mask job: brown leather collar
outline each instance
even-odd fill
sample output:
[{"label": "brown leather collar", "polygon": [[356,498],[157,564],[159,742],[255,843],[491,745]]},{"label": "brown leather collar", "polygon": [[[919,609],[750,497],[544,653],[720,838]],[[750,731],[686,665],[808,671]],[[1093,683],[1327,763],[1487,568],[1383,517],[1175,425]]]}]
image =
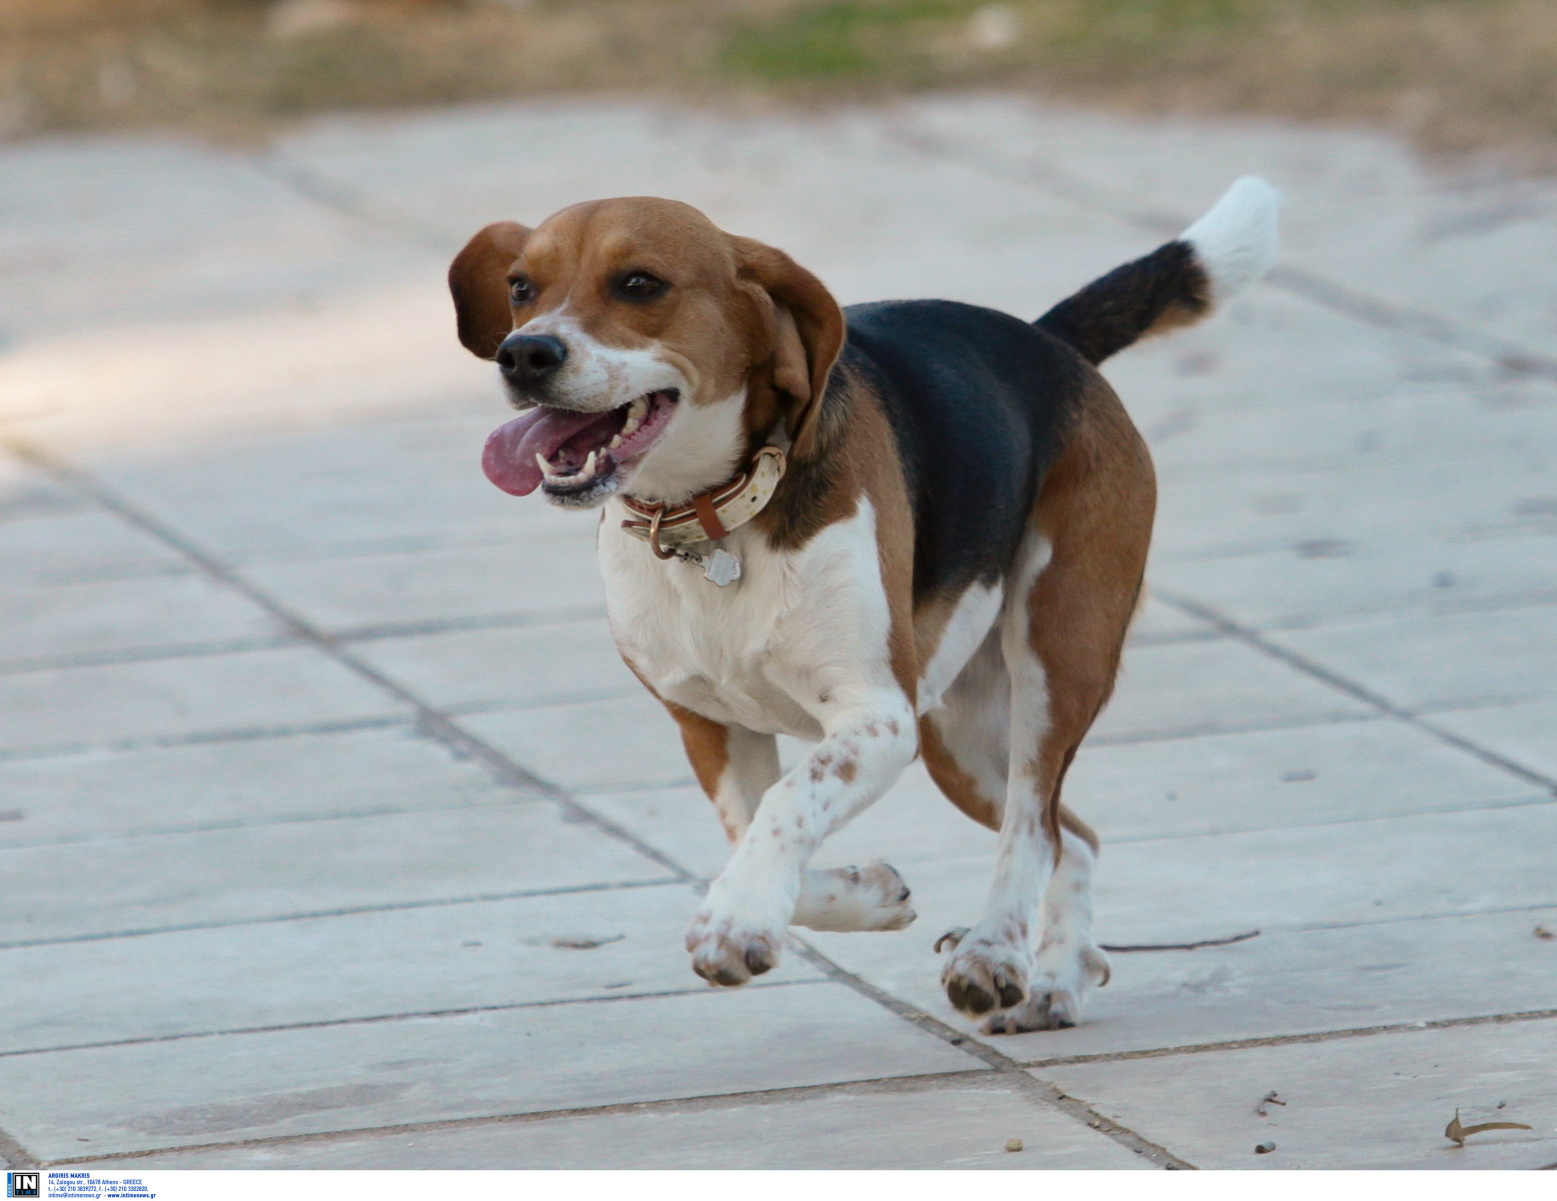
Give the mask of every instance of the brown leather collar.
[{"label": "brown leather collar", "polygon": [[677,551],[665,548],[721,539],[756,516],[770,500],[787,466],[785,453],[774,445],[763,445],[756,453],[741,473],[723,485],[695,496],[687,505],[671,508],[663,504],[655,505],[625,496],[618,497],[633,516],[621,523],[624,530],[648,543],[660,559],[673,558]]}]

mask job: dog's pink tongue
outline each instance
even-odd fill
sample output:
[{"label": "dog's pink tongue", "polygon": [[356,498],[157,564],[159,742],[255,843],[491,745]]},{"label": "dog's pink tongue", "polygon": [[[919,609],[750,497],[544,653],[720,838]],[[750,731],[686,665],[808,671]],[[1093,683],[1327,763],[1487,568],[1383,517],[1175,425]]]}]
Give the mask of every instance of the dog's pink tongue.
[{"label": "dog's pink tongue", "polygon": [[510,421],[493,432],[486,441],[482,457],[482,467],[489,480],[504,491],[521,497],[533,492],[542,482],[542,471],[536,461],[537,453],[550,460],[560,447],[582,428],[601,419],[602,414],[539,408]]}]

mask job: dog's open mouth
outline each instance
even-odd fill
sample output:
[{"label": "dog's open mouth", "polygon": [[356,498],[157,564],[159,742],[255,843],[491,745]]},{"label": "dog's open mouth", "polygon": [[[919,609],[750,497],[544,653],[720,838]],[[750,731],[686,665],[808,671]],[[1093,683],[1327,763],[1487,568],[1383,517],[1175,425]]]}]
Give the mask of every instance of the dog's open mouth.
[{"label": "dog's open mouth", "polygon": [[513,495],[525,496],[542,486],[548,496],[576,496],[593,490],[613,477],[620,467],[646,453],[665,431],[679,398],[675,388],[646,394],[625,405],[603,412],[582,412],[541,406],[507,423],[488,436],[481,463],[488,478],[499,488]]}]

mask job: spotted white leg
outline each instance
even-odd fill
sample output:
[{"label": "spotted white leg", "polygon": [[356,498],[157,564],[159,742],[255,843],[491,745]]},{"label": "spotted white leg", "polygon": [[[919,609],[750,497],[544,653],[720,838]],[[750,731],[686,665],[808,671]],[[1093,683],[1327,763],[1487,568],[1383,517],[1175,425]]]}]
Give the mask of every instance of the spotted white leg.
[{"label": "spotted white leg", "polygon": [[[909,926],[917,917],[910,903],[911,892],[899,873],[891,865],[878,861],[862,866],[805,870],[791,923],[816,930],[842,932],[898,930]],[[732,725],[725,727],[725,765],[711,799],[732,846],[739,845],[765,793],[781,776],[775,737]]]},{"label": "spotted white leg", "polygon": [[937,943],[937,949],[950,942],[951,951],[940,976],[952,1005],[973,1016],[1016,1006],[1026,998],[1034,966],[1037,921],[1040,904],[1052,876],[1052,845],[1043,827],[1042,797],[1030,772],[1013,771],[1001,825],[994,876],[983,914],[976,925],[964,932],[958,931]]},{"label": "spotted white leg", "polygon": [[[807,758],[767,789],[725,868],[712,885],[686,936],[695,972],[716,984],[737,985],[776,966],[784,931],[793,920],[840,921],[845,916],[839,886],[849,880],[838,872],[806,876],[807,861],[825,837],[886,791],[912,759],[917,743],[912,708],[901,694],[873,690],[852,704],[833,702],[821,713],[824,736]],[[880,890],[882,873],[861,873],[853,892]],[[802,889],[820,884],[822,891],[801,910]]]},{"label": "spotted white leg", "polygon": [[993,1015],[986,1021],[985,1032],[993,1034],[1068,1028],[1079,1024],[1084,996],[1091,987],[1106,984],[1111,972],[1106,958],[1093,939],[1091,885],[1096,856],[1092,844],[1068,828],[1063,833],[1062,858],[1050,881],[1041,906],[1038,952],[1026,1000],[1006,1012]]},{"label": "spotted white leg", "polygon": [[1000,629],[1001,654],[1010,683],[1010,718],[1005,802],[1001,820],[995,870],[985,908],[978,922],[956,941],[940,975],[950,1001],[958,1010],[975,1015],[1015,1006],[1026,998],[1034,964],[1039,908],[1054,870],[1054,847],[1044,822],[1045,806],[1063,768],[1056,760],[1045,668],[1030,641],[1026,593],[1049,560],[1048,546],[1036,539],[1027,546],[1012,594],[1018,600],[1008,604]]}]

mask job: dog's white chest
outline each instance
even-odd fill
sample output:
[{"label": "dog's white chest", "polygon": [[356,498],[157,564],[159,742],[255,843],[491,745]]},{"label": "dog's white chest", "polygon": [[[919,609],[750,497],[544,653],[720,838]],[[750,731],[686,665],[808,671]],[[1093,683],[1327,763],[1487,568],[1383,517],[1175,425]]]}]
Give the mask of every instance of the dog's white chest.
[{"label": "dog's white chest", "polygon": [[599,550],[612,634],[624,656],[659,696],[716,721],[731,722],[756,731],[816,739],[821,729],[807,710],[844,676],[858,676],[859,651],[884,634],[885,599],[881,592],[873,516],[867,509],[828,528],[795,552],[774,552],[751,526],[735,531],[725,544],[743,563],[740,578],[721,588],[708,580],[699,564],[655,558],[647,545],[616,528],[610,508],[600,531]]}]

